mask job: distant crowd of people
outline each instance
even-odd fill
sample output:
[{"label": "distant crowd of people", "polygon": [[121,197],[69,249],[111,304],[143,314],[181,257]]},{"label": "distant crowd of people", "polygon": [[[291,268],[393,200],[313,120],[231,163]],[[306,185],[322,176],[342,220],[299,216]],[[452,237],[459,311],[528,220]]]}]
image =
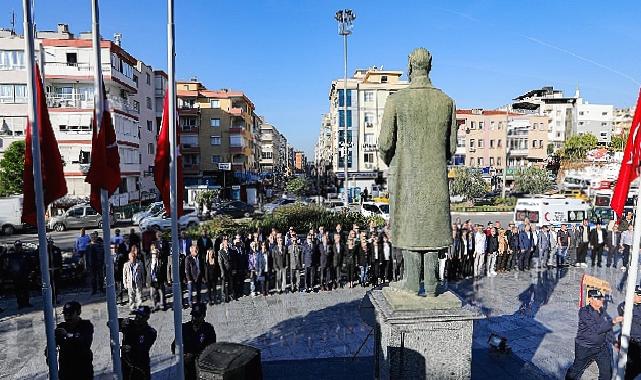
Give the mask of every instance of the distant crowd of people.
[{"label": "distant crowd of people", "polygon": [[452,225],[453,243],[448,252],[440,256],[439,276],[441,280],[456,280],[466,278],[492,277],[501,272],[518,271],[533,269],[573,266],[586,269],[589,253],[591,267],[602,267],[604,260],[606,267],[617,268],[621,262],[620,270],[625,270],[628,263],[633,235],[632,213],[628,213],[618,224],[612,223],[605,227],[598,220],[594,228],[590,228],[588,220],[583,220],[580,225],[562,224],[558,227],[550,224],[535,224],[526,219],[518,226],[513,222],[504,228],[499,221],[489,222],[486,226],[458,220]]}]

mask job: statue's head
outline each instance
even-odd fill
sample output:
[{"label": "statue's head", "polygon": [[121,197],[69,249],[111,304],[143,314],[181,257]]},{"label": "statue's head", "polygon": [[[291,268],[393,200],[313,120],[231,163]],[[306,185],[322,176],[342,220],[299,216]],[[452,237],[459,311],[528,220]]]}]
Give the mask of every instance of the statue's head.
[{"label": "statue's head", "polygon": [[431,54],[427,49],[423,48],[415,48],[410,54],[408,60],[408,76],[411,82],[413,76],[428,76],[431,69],[432,58]]}]

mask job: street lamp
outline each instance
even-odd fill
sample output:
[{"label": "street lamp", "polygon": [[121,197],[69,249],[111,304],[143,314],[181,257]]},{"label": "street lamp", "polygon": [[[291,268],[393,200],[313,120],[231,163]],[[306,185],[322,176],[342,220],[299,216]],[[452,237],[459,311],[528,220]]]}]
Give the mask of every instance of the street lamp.
[{"label": "street lamp", "polygon": [[344,9],[336,12],[335,18],[338,23],[338,28],[339,35],[342,35],[344,40],[344,83],[343,94],[344,132],[344,140],[342,144],[344,151],[344,158],[343,162],[344,166],[344,203],[346,207],[348,203],[348,161],[347,157],[349,153],[349,148],[351,144],[346,143],[348,134],[347,109],[347,36],[352,33],[353,23],[356,17],[351,9]]}]

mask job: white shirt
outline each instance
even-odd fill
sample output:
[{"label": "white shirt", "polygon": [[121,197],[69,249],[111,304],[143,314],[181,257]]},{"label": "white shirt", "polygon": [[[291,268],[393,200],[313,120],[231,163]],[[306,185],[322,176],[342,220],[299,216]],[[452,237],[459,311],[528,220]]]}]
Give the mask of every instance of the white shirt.
[{"label": "white shirt", "polygon": [[391,252],[390,248],[390,244],[388,243],[383,243],[383,246],[384,260],[389,260],[390,258]]},{"label": "white shirt", "polygon": [[486,236],[484,232],[478,231],[474,233],[475,245],[475,253],[483,254],[485,253],[486,245]]}]

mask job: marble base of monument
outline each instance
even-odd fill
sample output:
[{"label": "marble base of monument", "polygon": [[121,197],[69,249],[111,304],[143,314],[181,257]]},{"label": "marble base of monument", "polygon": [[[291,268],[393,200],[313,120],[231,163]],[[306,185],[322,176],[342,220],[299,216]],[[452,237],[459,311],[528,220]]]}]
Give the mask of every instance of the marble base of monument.
[{"label": "marble base of monument", "polygon": [[368,293],[369,299],[373,306],[376,320],[375,331],[375,373],[379,379],[469,379],[471,375],[473,320],[484,318],[478,309],[469,305],[462,306],[462,301],[453,293],[448,291],[436,297],[420,297],[405,291],[391,287],[376,289]]}]

